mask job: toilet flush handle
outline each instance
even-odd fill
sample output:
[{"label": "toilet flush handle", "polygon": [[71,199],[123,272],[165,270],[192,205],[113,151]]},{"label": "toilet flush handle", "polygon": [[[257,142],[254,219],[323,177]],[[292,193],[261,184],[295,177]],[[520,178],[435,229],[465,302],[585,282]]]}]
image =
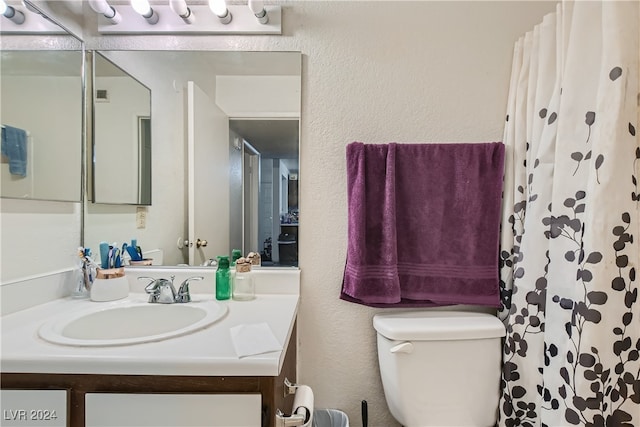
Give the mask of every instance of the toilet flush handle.
[{"label": "toilet flush handle", "polygon": [[392,353],[405,353],[409,354],[413,352],[413,344],[410,342],[403,342],[391,348],[390,351]]}]

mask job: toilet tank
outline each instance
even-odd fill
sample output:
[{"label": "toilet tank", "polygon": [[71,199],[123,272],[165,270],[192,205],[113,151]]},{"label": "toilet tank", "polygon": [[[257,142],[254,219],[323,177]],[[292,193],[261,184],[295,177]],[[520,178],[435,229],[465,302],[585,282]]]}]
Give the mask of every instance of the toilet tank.
[{"label": "toilet tank", "polygon": [[431,310],[433,311],[401,312],[375,315],[373,321],[377,334],[378,355],[381,375],[386,400],[393,417],[405,427],[451,426],[462,427],[482,427],[495,425],[498,405],[501,362],[501,339],[505,334],[504,324],[495,316],[485,313]]}]

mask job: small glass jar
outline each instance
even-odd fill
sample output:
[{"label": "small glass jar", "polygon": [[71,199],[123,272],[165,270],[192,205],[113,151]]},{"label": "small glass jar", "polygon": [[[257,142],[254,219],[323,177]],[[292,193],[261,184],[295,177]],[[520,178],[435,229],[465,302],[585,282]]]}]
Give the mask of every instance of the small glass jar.
[{"label": "small glass jar", "polygon": [[247,301],[255,298],[255,289],[254,278],[251,269],[251,264],[248,262],[236,262],[236,271],[234,276],[233,293],[232,300],[241,301]]}]

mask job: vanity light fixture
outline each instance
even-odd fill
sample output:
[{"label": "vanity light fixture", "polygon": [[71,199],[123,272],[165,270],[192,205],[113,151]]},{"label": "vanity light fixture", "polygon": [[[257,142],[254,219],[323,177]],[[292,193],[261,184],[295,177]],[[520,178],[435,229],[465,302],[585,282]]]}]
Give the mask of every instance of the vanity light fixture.
[{"label": "vanity light fixture", "polygon": [[[131,34],[208,35],[240,34],[251,35],[282,35],[282,8],[278,5],[266,6],[263,1],[256,1],[251,3],[255,12],[247,6],[247,2],[227,5],[223,0],[209,0],[192,5],[188,0],[166,0],[163,5],[152,2],[153,11],[148,0],[129,0],[125,3],[108,0],[91,0],[115,4],[118,13],[123,19],[115,26],[103,14],[98,14],[98,32],[102,34]],[[152,25],[146,25],[140,20],[140,15],[144,16]],[[157,19],[161,15],[163,19]]]},{"label": "vanity light fixture", "polygon": [[193,24],[195,18],[191,10],[187,5],[186,0],[169,0],[169,4],[171,8],[177,15],[181,17],[186,24]]},{"label": "vanity light fixture", "polygon": [[121,15],[117,12],[115,8],[108,4],[107,0],[89,0],[88,2],[90,6],[95,12],[100,14],[104,16],[111,24],[117,24],[121,22]]},{"label": "vanity light fixture", "polygon": [[153,9],[150,5],[148,0],[131,0],[131,5],[134,10],[143,17],[144,17],[149,24],[154,25],[159,22],[159,16]]},{"label": "vanity light fixture", "polygon": [[219,19],[222,24],[229,24],[232,19],[232,14],[228,9],[225,0],[209,0],[209,6],[211,10]]},{"label": "vanity light fixture", "polygon": [[25,16],[22,12],[17,10],[11,6],[7,5],[6,0],[0,0],[0,14],[6,18],[19,25],[23,24],[25,20]]},{"label": "vanity light fixture", "polygon": [[269,17],[265,8],[264,7],[264,2],[261,0],[248,0],[248,6],[251,10],[257,19],[260,24],[267,24],[269,21]]}]

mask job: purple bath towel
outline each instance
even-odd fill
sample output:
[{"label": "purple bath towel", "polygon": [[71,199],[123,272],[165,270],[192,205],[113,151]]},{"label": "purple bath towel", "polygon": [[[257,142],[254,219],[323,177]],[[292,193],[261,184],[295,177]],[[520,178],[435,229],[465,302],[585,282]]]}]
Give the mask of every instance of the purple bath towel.
[{"label": "purple bath towel", "polygon": [[499,307],[498,250],[501,201],[505,146],[501,143],[366,144],[354,142],[347,146],[348,216],[348,249],[341,296],[344,300],[377,307],[420,307],[459,304]]}]

